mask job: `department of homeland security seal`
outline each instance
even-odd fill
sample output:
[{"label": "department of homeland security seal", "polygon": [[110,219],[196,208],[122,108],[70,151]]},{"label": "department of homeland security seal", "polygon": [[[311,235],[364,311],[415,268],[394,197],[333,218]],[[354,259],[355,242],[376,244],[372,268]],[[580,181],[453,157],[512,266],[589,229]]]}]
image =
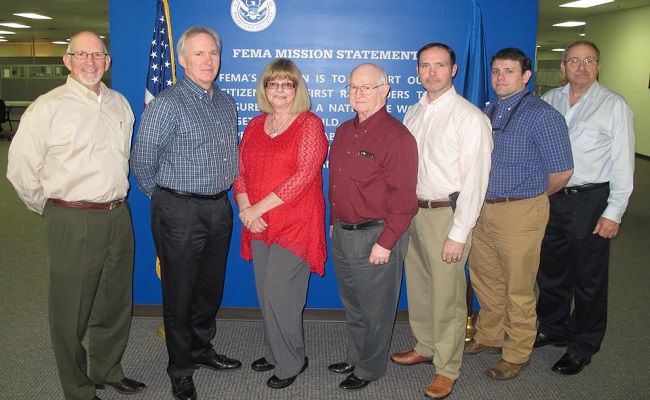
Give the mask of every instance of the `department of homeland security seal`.
[{"label": "department of homeland security seal", "polygon": [[276,6],[274,0],[233,0],[231,4],[231,16],[236,25],[245,31],[254,32],[258,32],[263,30],[270,26],[276,15]]}]

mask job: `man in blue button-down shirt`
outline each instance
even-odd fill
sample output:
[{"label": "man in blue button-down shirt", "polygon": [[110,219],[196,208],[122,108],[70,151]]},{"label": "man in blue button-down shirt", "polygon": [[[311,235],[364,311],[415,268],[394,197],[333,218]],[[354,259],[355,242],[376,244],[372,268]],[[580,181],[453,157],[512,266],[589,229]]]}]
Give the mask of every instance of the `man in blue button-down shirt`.
[{"label": "man in blue button-down shirt", "polygon": [[549,195],[558,191],[566,184],[574,169],[567,127],[562,115],[543,101],[531,95],[526,86],[531,76],[531,61],[520,49],[509,48],[499,51],[492,59],[492,86],[498,98],[496,103],[488,105],[484,111],[492,122],[494,145],[491,170],[485,202],[473,233],[473,244],[469,260],[471,281],[481,306],[476,325],[477,332],[474,338],[465,345],[465,354],[474,354],[487,350],[502,348],[501,359],[485,373],[492,378],[502,380],[516,377],[528,363],[536,335],[535,295],[534,290],[541,244],[549,214]]},{"label": "man in blue button-down shirt", "polygon": [[149,104],[143,114],[132,155],[131,166],[140,188],[151,200],[152,231],[156,250],[161,262],[161,275],[163,298],[163,311],[169,363],[167,371],[172,381],[172,392],[176,399],[196,399],[196,393],[192,377],[195,367],[204,367],[216,370],[232,370],[241,367],[241,362],[216,353],[211,343],[216,331],[215,317],[221,303],[226,265],[232,230],[233,211],[226,192],[230,187],[238,173],[237,132],[236,104],[231,97],[219,89],[214,82],[220,66],[220,38],[212,29],[191,26],[179,39],[177,50],[185,75],[181,82],[163,92]]}]

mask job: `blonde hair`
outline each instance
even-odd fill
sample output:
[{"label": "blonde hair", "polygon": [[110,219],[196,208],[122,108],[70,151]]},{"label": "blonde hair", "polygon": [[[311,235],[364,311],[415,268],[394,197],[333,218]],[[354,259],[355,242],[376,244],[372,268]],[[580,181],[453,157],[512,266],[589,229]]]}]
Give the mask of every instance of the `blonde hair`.
[{"label": "blonde hair", "polygon": [[264,69],[257,85],[256,94],[256,98],[258,107],[262,112],[269,113],[274,113],[273,108],[266,94],[265,84],[274,79],[287,79],[295,84],[295,96],[291,106],[290,113],[297,114],[310,110],[311,103],[305,82],[300,71],[293,61],[283,58],[278,58],[269,63]]}]

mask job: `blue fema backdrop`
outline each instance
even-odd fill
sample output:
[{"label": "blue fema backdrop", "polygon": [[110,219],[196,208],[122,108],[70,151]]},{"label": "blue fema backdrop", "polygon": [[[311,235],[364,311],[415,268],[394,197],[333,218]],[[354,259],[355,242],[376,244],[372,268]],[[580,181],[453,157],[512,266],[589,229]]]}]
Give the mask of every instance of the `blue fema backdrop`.
[{"label": "blue fema backdrop", "polygon": [[[422,93],[416,70],[416,51],[427,42],[443,42],[455,50],[459,67],[454,83],[458,93],[464,93],[463,82],[474,82],[466,74],[481,74],[487,71],[468,71],[461,66],[466,65],[468,32],[472,30],[474,0],[328,0],[324,1],[302,0],[169,0],[174,44],[183,31],[193,25],[205,25],[217,30],[222,38],[222,65],[217,81],[220,88],[233,96],[239,107],[239,132],[241,136],[249,119],[256,115],[255,88],[262,70],[267,63],[277,57],[291,58],[303,72],[312,98],[312,110],[323,119],[328,140],[332,141],[337,125],[355,116],[348,104],[345,88],[350,70],[363,62],[372,62],[386,69],[390,77],[391,91],[388,106],[391,113],[401,121],[408,106],[416,102]],[[111,76],[113,87],[128,98],[136,115],[136,133],[142,109],[156,7],[156,1],[110,0],[110,50],[113,60]],[[504,47],[518,47],[534,59],[538,1],[480,0],[487,58]],[[155,271],[155,252],[150,231],[149,200],[141,193],[132,178],[129,199],[132,210],[136,244],[134,300],[136,304],[161,304],[160,283]],[[241,223],[235,218],[223,303],[224,307],[257,307],[252,267],[240,258]],[[342,308],[332,265],[328,259],[325,277],[312,276],[307,303],[308,308]],[[326,162],[323,174],[326,192],[329,171]],[[407,308],[404,286],[399,308]],[[488,59],[471,65],[482,65],[489,70]],[[183,69],[177,63],[177,79],[183,76]]]}]

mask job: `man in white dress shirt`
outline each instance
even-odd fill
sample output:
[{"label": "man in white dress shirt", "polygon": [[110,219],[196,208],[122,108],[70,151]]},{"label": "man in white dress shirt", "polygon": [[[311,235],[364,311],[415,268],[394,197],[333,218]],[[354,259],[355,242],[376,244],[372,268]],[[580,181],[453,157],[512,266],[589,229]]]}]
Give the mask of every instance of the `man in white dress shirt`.
[{"label": "man in white dress shirt", "polygon": [[460,374],[467,319],[465,266],[471,244],[471,233],[483,204],[488,184],[493,144],[489,119],[482,111],[456,93],[452,81],[457,71],[454,50],[441,43],[429,43],[417,52],[417,73],[426,92],[417,103],[411,106],[405,115],[404,123],[417,140],[419,157],[417,191],[419,210],[412,220],[409,229],[409,245],[405,262],[410,324],[417,342],[412,350],[393,354],[390,360],[401,365],[412,365],[425,362],[434,364],[437,372],[425,393],[428,398],[443,398],[449,394]]},{"label": "man in white dress shirt", "polygon": [[[567,346],[567,351],[551,369],[556,373],[568,375],[578,374],[599,350],[606,331],[608,272],[610,240],[618,234],[620,223],[633,187],[634,151],[634,129],[632,113],[624,98],[600,85],[597,81],[600,66],[600,51],[593,42],[578,41],[569,45],[564,52],[561,67],[569,82],[566,86],[549,91],[542,98],[564,115],[568,126],[575,166],[573,175],[564,189],[550,197],[550,218],[543,242],[538,279],[540,293],[537,308],[539,324],[535,348],[546,345]],[[576,304],[571,312],[572,301]]]}]

